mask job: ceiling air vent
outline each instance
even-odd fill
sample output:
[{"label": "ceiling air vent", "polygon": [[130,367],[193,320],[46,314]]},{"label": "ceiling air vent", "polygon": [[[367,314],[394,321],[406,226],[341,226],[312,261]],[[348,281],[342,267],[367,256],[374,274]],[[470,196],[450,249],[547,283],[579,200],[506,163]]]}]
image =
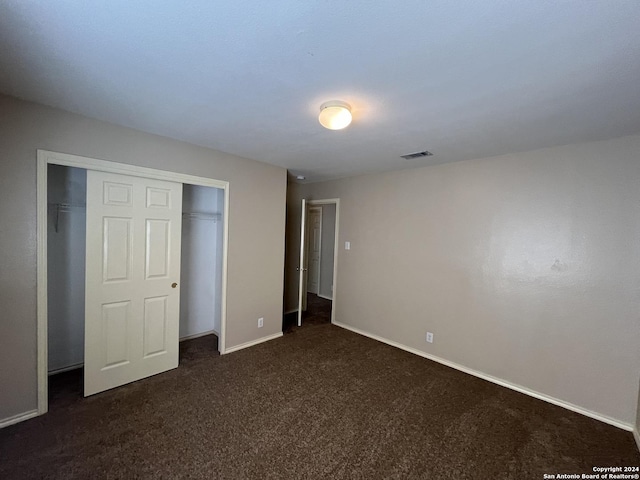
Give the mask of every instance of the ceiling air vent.
[{"label": "ceiling air vent", "polygon": [[401,155],[401,158],[408,159],[406,160],[412,159],[434,155],[430,152],[425,150],[425,151],[418,152],[404,155]]}]

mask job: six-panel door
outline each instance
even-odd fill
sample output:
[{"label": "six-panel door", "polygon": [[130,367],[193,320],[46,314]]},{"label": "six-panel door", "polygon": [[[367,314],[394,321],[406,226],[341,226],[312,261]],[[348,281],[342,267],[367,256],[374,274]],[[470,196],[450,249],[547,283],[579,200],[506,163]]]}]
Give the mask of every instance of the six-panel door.
[{"label": "six-panel door", "polygon": [[182,184],[100,172],[89,170],[87,175],[86,293],[85,298],[85,348],[84,395],[90,395],[174,368],[178,366],[179,292]]}]

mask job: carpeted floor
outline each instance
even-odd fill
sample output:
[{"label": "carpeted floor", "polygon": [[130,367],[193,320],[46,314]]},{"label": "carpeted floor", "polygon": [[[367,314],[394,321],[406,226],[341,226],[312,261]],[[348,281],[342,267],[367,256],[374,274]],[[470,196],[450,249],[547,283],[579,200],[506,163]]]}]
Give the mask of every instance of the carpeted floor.
[{"label": "carpeted floor", "polygon": [[640,458],[631,433],[495,385],[329,324],[324,323],[295,329],[284,337],[224,356],[213,355],[204,338],[185,345],[179,369],[85,399],[72,392],[52,398],[48,415],[0,430],[0,479],[50,478],[71,479],[111,478],[296,479],[542,479],[545,473],[591,473],[594,466],[640,465]]},{"label": "carpeted floor", "polygon": [[[332,301],[311,293],[307,293],[307,310],[303,312],[303,318],[302,327],[312,325],[327,324],[331,322],[331,317]],[[283,320],[283,332],[288,333],[297,327],[297,311],[284,315]]]}]

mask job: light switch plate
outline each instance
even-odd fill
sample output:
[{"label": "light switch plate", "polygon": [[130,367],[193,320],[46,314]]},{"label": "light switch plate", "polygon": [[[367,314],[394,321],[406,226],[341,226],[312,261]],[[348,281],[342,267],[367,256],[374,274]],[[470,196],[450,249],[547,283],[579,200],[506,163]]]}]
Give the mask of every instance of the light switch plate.
[{"label": "light switch plate", "polygon": [[350,242],[348,241],[346,241],[345,244],[345,250],[350,250],[351,246]]}]

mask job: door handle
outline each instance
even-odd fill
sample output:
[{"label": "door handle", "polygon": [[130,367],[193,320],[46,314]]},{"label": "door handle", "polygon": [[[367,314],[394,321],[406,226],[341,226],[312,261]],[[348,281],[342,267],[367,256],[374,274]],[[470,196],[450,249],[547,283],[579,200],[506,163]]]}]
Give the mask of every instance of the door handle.
[{"label": "door handle", "polygon": [[171,287],[175,289],[176,288],[178,284],[174,282],[174,283],[171,284]]}]

